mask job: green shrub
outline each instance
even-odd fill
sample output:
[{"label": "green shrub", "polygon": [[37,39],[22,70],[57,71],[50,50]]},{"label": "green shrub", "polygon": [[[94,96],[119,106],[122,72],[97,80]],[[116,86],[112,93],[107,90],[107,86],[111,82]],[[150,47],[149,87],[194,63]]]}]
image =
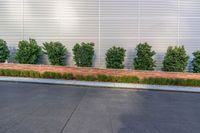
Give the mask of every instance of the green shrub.
[{"label": "green shrub", "polygon": [[79,44],[78,43],[74,46],[73,51],[74,56],[73,58],[75,62],[76,65],[80,67],[92,67],[92,65],[94,54],[94,43],[87,43],[81,42],[83,43]]},{"label": "green shrub", "polygon": [[44,43],[43,44],[43,52],[48,55],[48,58],[52,66],[53,65],[58,65],[62,66],[65,65],[65,61],[66,51],[67,51],[65,47],[62,43],[58,42],[49,42],[51,43],[46,42]]},{"label": "green shrub", "polygon": [[62,77],[65,79],[70,80],[74,79],[74,75],[71,73],[64,73]]},{"label": "green shrub", "polygon": [[19,42],[17,51],[16,56],[16,61],[21,64],[37,64],[38,62],[41,51],[41,49],[37,44],[36,40],[32,39],[29,39],[29,41],[23,40]]},{"label": "green shrub", "polygon": [[115,47],[115,46],[107,50],[106,57],[106,67],[109,68],[118,69],[122,69],[124,68],[124,64],[123,64],[125,56],[126,49],[125,51],[125,49],[120,47]]},{"label": "green shrub", "polygon": [[163,70],[166,71],[178,72],[182,72],[185,71],[186,67],[187,66],[189,57],[187,56],[184,46],[180,47],[176,47],[178,46],[174,47],[169,47],[166,54],[164,58],[163,65]]},{"label": "green shrub", "polygon": [[43,74],[42,72],[42,77],[45,78],[50,78],[57,79],[61,79],[62,78],[62,74],[61,73],[51,72],[44,72]]},{"label": "green shrub", "polygon": [[141,44],[137,45],[136,49],[137,53],[137,57],[135,58],[134,59],[134,64],[133,64],[135,69],[138,70],[154,70],[154,67],[156,67],[155,62],[153,58],[154,55],[156,54],[155,51],[152,51],[152,46],[148,45],[148,43],[143,43],[145,44],[139,43]]},{"label": "green shrub", "polygon": [[194,57],[193,62],[192,60],[193,72],[196,73],[200,73],[200,51],[197,51],[193,53]]},{"label": "green shrub", "polygon": [[7,44],[7,42],[1,39],[0,40],[0,63],[3,63],[8,59],[9,55],[9,50]]}]

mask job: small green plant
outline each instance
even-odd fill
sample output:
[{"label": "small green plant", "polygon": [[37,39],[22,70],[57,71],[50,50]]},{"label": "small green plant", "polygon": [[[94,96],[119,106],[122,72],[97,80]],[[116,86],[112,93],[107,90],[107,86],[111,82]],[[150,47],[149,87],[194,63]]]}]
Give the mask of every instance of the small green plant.
[{"label": "small green plant", "polygon": [[99,81],[108,82],[112,82],[116,80],[114,76],[102,74],[98,74],[100,75],[97,75],[97,80]]},{"label": "small green plant", "polygon": [[169,47],[166,54],[164,58],[163,65],[163,70],[166,71],[177,72],[181,72],[185,71],[186,67],[187,66],[189,57],[187,56],[186,51],[184,47],[185,46],[179,47],[175,46],[177,47]]},{"label": "small green plant", "polygon": [[58,65],[63,66],[65,65],[65,61],[66,51],[67,51],[65,47],[62,43],[58,42],[49,42],[51,43],[46,42],[42,45],[44,46],[43,48],[43,52],[48,55],[48,58],[52,66],[53,65]]},{"label": "small green plant", "polygon": [[44,72],[43,74],[42,72],[42,77],[45,78],[52,78],[59,79],[63,78],[62,74],[61,73],[51,72]]},{"label": "small green plant", "polygon": [[174,79],[162,78],[158,78],[160,77],[156,78],[158,77],[154,78],[156,77],[149,77],[151,78],[146,78],[141,81],[141,83],[148,84],[153,84],[166,85],[174,85]]},{"label": "small green plant", "polygon": [[8,59],[9,55],[9,50],[7,44],[7,42],[1,39],[0,40],[0,63],[3,63]]},{"label": "small green plant", "polygon": [[41,76],[42,75],[38,72],[33,71],[29,71],[29,76],[35,78],[40,78]]},{"label": "small green plant", "polygon": [[123,64],[125,56],[126,49],[125,51],[125,49],[120,47],[115,47],[115,46],[107,50],[106,57],[106,67],[109,68],[118,69],[122,69],[124,68],[124,64]]},{"label": "small green plant", "polygon": [[193,72],[196,73],[200,73],[200,51],[197,51],[193,53],[194,57],[193,62],[192,60]]},{"label": "small green plant", "polygon": [[78,43],[74,46],[73,51],[74,56],[73,58],[75,62],[75,64],[79,67],[92,67],[92,65],[94,54],[94,43],[87,43],[81,42],[83,43],[79,44]]},{"label": "small green plant", "polygon": [[84,76],[86,75],[77,75],[74,77],[78,80],[89,81],[96,81],[97,78],[95,77],[97,76],[89,75]]},{"label": "small green plant", "polygon": [[65,79],[70,80],[74,79],[74,75],[71,73],[64,73],[62,77]]},{"label": "small green plant", "polygon": [[40,77],[40,73],[38,72],[33,71],[21,70],[17,70],[5,69],[1,69],[0,71],[0,75],[5,76],[10,76],[25,77],[32,77],[35,78],[33,77],[37,78],[35,77],[39,78]]},{"label": "small green plant", "polygon": [[29,71],[20,71],[20,75],[18,76],[23,77],[35,77],[39,78],[40,77],[40,73],[39,72]]},{"label": "small green plant", "polygon": [[187,79],[185,85],[190,86],[200,86],[200,80],[192,79]]},{"label": "small green plant", "polygon": [[165,78],[153,77],[149,77],[151,78],[146,78],[140,81],[140,83],[148,84],[163,85],[175,85],[190,86],[200,86],[200,80],[192,79],[188,79],[172,78]]},{"label": "small green plant", "polygon": [[16,70],[3,69],[0,70],[0,75],[3,76],[18,76],[20,74],[16,72],[19,72]]},{"label": "small green plant", "polygon": [[86,80],[85,76],[81,75],[75,75],[75,79],[78,80],[84,80],[82,81]]},{"label": "small green plant", "polygon": [[86,81],[96,81],[97,80],[96,76],[91,75],[87,75],[85,78]]},{"label": "small green plant", "polygon": [[41,49],[37,44],[36,40],[32,39],[29,39],[29,41],[23,40],[19,42],[17,51],[16,56],[16,61],[21,64],[37,64],[38,62],[41,51]]},{"label": "small green plant", "polygon": [[135,69],[138,70],[154,70],[154,67],[156,67],[155,62],[153,58],[154,55],[156,54],[155,51],[152,51],[152,46],[151,46],[147,43],[142,44],[141,42],[138,46],[137,44],[136,50],[137,52],[137,56],[138,57],[134,58],[134,62],[133,64]]},{"label": "small green plant", "polygon": [[115,80],[116,82],[127,83],[139,83],[140,79],[138,77],[132,76],[121,76],[123,77],[118,77],[114,78],[117,80]]}]

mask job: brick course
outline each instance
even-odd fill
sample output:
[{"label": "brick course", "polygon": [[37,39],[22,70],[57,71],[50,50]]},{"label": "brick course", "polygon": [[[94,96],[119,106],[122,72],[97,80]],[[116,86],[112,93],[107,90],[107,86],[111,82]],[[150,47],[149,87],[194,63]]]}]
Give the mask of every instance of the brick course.
[{"label": "brick course", "polygon": [[149,77],[156,77],[171,78],[175,78],[194,79],[199,79],[200,81],[200,74],[195,73],[181,72],[171,72],[153,71],[140,71],[123,69],[123,70],[108,69],[98,68],[85,68],[75,67],[59,66],[43,65],[39,65],[21,64],[14,64],[10,63],[8,64],[0,64],[0,69],[5,69],[24,70],[30,70],[40,72],[47,72],[47,71],[51,72],[68,73],[72,73],[76,75],[88,75],[105,74],[115,76],[136,76],[142,79],[142,78]]}]

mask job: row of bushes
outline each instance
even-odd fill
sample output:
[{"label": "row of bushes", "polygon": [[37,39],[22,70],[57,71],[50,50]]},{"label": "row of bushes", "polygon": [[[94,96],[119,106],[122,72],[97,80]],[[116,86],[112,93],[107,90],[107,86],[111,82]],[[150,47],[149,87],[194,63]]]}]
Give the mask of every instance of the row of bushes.
[{"label": "row of bushes", "polygon": [[[38,63],[38,61],[41,51],[48,56],[49,62],[50,60],[51,65],[65,65],[65,59],[67,50],[63,44],[59,42],[45,42],[42,48],[38,46],[36,40],[30,38],[29,41],[24,40],[19,42],[17,51],[16,56],[16,62],[24,64],[34,64]],[[186,50],[183,46],[179,47],[169,47],[165,55],[163,62],[163,71],[181,72],[185,71],[186,67],[187,67],[188,63],[189,56],[186,54]],[[154,59],[155,51],[153,51],[151,46],[147,43],[140,43],[136,48],[137,53],[135,59],[134,57],[133,65],[136,70],[154,70],[156,61]],[[77,66],[82,67],[92,67],[92,65],[94,54],[94,43],[84,43],[74,45],[73,49],[73,58]],[[123,69],[125,65],[123,64],[125,56],[126,50],[123,48],[115,46],[107,50],[106,55],[106,68]],[[9,54],[9,50],[4,40],[0,40],[0,62],[4,62],[8,58]],[[193,53],[194,57],[195,57],[192,62],[193,66],[193,72],[200,72],[200,51],[198,51]]]},{"label": "row of bushes", "polygon": [[190,79],[185,79],[173,78],[175,79],[169,78],[161,78],[153,77],[141,79],[137,78],[139,77],[131,76],[122,76],[120,77],[116,76],[112,76],[103,74],[97,75],[89,75],[85,76],[81,75],[74,75],[71,73],[64,73],[64,74],[52,72],[47,72],[41,73],[33,71],[24,71],[16,70],[4,69],[0,69],[0,76],[13,76],[24,77],[43,78],[60,79],[73,80],[92,81],[112,82],[127,83],[137,83],[148,84],[167,85],[174,85],[193,86],[200,86],[200,80]]},{"label": "row of bushes", "polygon": [[[47,42],[43,43],[43,46],[41,47],[37,44],[36,40],[32,39],[29,39],[29,41],[25,40],[20,41],[18,45],[18,47],[15,58],[16,61],[21,64],[37,64],[39,60],[39,58],[41,54],[42,53],[46,54],[51,65],[57,65],[64,66],[65,64],[66,57],[67,51],[66,47],[61,43],[59,42]],[[91,67],[92,65],[94,53],[94,43],[84,43],[84,42],[80,44],[77,43],[74,47],[73,50],[74,56],[74,60],[77,66],[84,67]],[[9,50],[6,41],[2,40],[0,40],[0,62],[2,63],[6,61],[4,60],[7,60],[9,56]]]}]

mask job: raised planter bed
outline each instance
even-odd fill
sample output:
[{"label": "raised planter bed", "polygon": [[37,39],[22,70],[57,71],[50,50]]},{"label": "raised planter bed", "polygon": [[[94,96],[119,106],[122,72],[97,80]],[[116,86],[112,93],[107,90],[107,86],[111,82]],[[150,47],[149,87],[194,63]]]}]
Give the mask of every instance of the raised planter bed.
[{"label": "raised planter bed", "polygon": [[71,73],[75,75],[93,75],[104,74],[114,76],[135,76],[141,79],[146,78],[152,77],[167,78],[172,78],[191,79],[195,79],[200,80],[200,74],[196,73],[182,72],[171,72],[153,71],[140,71],[123,69],[123,70],[112,69],[94,68],[85,68],[75,67],[59,66],[43,65],[39,65],[21,64],[14,64],[10,63],[8,64],[0,64],[0,69],[4,69],[21,70],[27,70],[39,72],[41,73],[46,72],[68,73]]},{"label": "raised planter bed", "polygon": [[35,65],[13,64],[0,64],[0,76],[24,77],[40,78],[57,79],[75,80],[88,81],[108,82],[113,83],[111,82],[122,83],[128,83],[161,85],[166,85],[187,86],[194,86],[199,87],[200,85],[200,74],[190,73],[184,72],[186,73],[181,73],[153,71],[145,71],[123,70],[106,69],[94,68],[85,68],[71,67],[59,66],[39,65]]}]

